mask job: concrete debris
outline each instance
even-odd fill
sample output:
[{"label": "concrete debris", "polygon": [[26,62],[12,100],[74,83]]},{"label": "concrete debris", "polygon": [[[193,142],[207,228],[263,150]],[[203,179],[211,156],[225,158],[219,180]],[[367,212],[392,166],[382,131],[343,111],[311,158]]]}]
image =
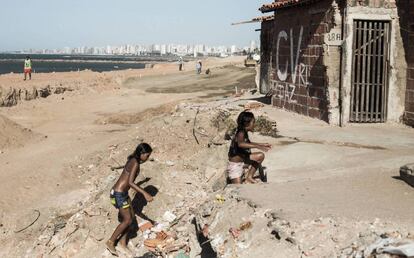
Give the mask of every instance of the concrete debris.
[{"label": "concrete debris", "polygon": [[414,163],[410,163],[410,164],[405,165],[400,168],[400,176],[405,182],[413,187],[414,187]]},{"label": "concrete debris", "polygon": [[173,166],[176,164],[172,161],[167,161],[164,163],[168,166]]},{"label": "concrete debris", "polygon": [[21,88],[6,88],[0,87],[0,107],[5,106],[9,107],[16,105],[22,101],[26,101],[33,100],[39,98],[45,98],[53,94],[61,94],[67,91],[73,91],[74,89],[70,87],[52,86],[48,85],[43,87],[32,87],[31,89]]},{"label": "concrete debris", "polygon": [[405,256],[409,258],[413,258],[414,256],[414,242],[411,242],[406,244],[396,243],[396,245],[394,246],[390,246],[386,247],[381,250],[384,254],[385,253],[396,255],[401,255]]},{"label": "concrete debris", "polygon": [[162,216],[163,220],[167,221],[167,222],[171,223],[178,217],[171,212],[170,211],[166,211],[163,216],[163,218]]},{"label": "concrete debris", "polygon": [[248,101],[244,106],[245,109],[247,110],[258,109],[264,107],[264,104],[260,102],[256,101]]},{"label": "concrete debris", "polygon": [[[245,102],[232,102],[227,100],[210,103],[184,103],[177,105],[174,112],[152,118],[151,123],[137,123],[135,128],[138,133],[145,133],[145,140],[154,146],[154,162],[145,162],[138,180],[143,180],[141,187],[153,195],[154,201],[148,204],[143,200],[141,194],[131,195],[132,205],[138,218],[136,231],[130,241],[130,249],[135,257],[177,257],[184,258],[201,256],[206,257],[273,257],[274,250],[278,251],[277,257],[370,257],[378,257],[392,253],[412,255],[412,233],[394,230],[393,225],[388,225],[378,220],[356,222],[334,217],[315,217],[305,220],[292,220],[281,210],[267,210],[253,200],[242,198],[239,188],[227,184],[225,170],[229,139],[235,127],[235,120],[238,113],[243,110]],[[110,171],[111,165],[125,159],[133,148],[133,143],[128,142],[107,145],[101,159],[95,157],[85,157],[73,169],[82,172],[81,179],[88,183],[90,194],[89,199],[83,200],[81,206],[62,215],[53,217],[41,230],[41,234],[28,252],[28,257],[46,256],[57,257],[94,257],[102,253],[102,242],[109,238],[118,222],[118,213],[108,201],[108,193],[121,171],[117,170]],[[265,116],[257,116],[256,126],[257,132],[267,136],[278,137],[277,124]],[[190,137],[193,124],[194,114],[198,109],[197,130],[209,137],[199,137],[200,145]],[[404,171],[412,174],[412,167],[408,166]],[[98,176],[88,170],[102,171]],[[112,257],[106,251],[102,257]]]}]

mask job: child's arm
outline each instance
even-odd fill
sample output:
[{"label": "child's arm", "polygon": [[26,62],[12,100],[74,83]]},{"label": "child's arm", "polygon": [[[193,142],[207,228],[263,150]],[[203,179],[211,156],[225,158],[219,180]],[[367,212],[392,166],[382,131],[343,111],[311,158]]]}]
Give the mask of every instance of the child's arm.
[{"label": "child's arm", "polygon": [[249,142],[251,143],[245,142],[245,137],[243,133],[241,132],[237,134],[237,142],[239,147],[243,149],[247,149],[256,148],[266,152],[271,148],[271,145],[267,143],[259,143]]},{"label": "child's arm", "polygon": [[134,162],[134,163],[128,178],[128,183],[131,188],[133,188],[136,192],[141,193],[148,202],[151,202],[153,199],[154,198],[143,189],[137,185],[135,184],[134,180],[136,177],[136,175],[139,171],[139,166],[138,162]]}]

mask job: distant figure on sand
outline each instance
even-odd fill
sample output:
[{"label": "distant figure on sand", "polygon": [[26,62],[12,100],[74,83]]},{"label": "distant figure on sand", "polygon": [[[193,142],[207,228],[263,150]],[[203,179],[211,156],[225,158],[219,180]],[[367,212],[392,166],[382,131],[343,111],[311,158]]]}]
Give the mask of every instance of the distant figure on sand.
[{"label": "distant figure on sand", "polygon": [[228,177],[234,185],[242,183],[242,178],[245,164],[249,166],[249,169],[245,177],[244,183],[257,183],[257,181],[253,178],[256,171],[261,165],[265,157],[264,152],[251,152],[252,147],[266,152],[271,149],[271,145],[267,143],[254,143],[249,140],[248,132],[253,132],[255,124],[255,118],[252,112],[245,111],[240,113],[237,119],[237,127],[235,135],[231,143],[228,155],[229,157],[229,161],[227,169]]},{"label": "distant figure on sand", "polygon": [[201,74],[202,70],[202,64],[200,60],[198,60],[196,64],[196,68],[197,74]]},{"label": "distant figure on sand", "polygon": [[24,62],[24,80],[26,80],[27,73],[28,75],[29,73],[29,80],[31,80],[32,64],[32,60],[31,62],[30,56],[26,56],[26,58]]},{"label": "distant figure on sand", "polygon": [[182,71],[183,67],[183,59],[184,58],[180,57],[178,62],[179,66],[179,71]]},{"label": "distant figure on sand", "polygon": [[140,171],[140,165],[146,162],[152,153],[152,148],[147,143],[140,143],[137,147],[133,154],[128,157],[126,164],[122,173],[110,192],[110,198],[111,202],[119,211],[121,222],[117,227],[110,238],[106,243],[107,248],[111,254],[118,256],[117,250],[115,248],[116,243],[119,241],[120,246],[126,250],[124,251],[130,252],[127,246],[128,236],[134,217],[134,213],[131,204],[131,200],[128,195],[128,191],[130,188],[143,195],[147,202],[151,202],[153,198],[150,194],[134,183]]}]

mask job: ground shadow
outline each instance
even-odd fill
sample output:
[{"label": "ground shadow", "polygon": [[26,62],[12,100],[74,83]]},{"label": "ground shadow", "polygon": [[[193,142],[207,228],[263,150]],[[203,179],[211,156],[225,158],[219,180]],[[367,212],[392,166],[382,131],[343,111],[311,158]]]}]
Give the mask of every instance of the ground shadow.
[{"label": "ground shadow", "polygon": [[393,179],[401,181],[405,181],[399,176],[392,176]]},{"label": "ground shadow", "polygon": [[[136,215],[145,220],[149,221],[154,224],[155,222],[144,214],[142,212],[143,208],[148,204],[144,197],[141,193],[136,193],[131,203],[131,206],[135,214]],[[135,215],[134,217],[133,215],[133,221],[129,230],[128,235],[128,239],[132,239],[136,237],[137,237],[137,233],[139,229],[138,222]],[[157,195],[158,191],[158,190],[155,186],[149,185],[143,189],[153,197]],[[149,179],[151,178],[146,178],[136,184],[139,186],[151,180]],[[121,215],[122,214],[118,213],[118,220],[121,224],[122,219]]]},{"label": "ground shadow", "polygon": [[195,227],[197,238],[198,241],[202,250],[200,254],[196,255],[199,256],[202,258],[216,258],[218,257],[217,254],[212,247],[210,242],[211,240],[207,237],[206,237],[202,234],[202,230],[199,227],[197,223],[195,217],[192,222],[192,223]]},{"label": "ground shadow", "polygon": [[134,258],[156,258],[158,257],[150,252],[145,253],[144,255],[137,257]]},{"label": "ground shadow", "polygon": [[[147,220],[151,222],[152,223],[156,222],[155,221],[151,219],[144,214],[142,213],[143,209],[148,203],[145,198],[141,193],[136,193],[133,200],[132,201],[132,207],[134,211],[135,214],[145,220]],[[157,196],[158,190],[155,186],[151,185],[149,185],[147,186],[143,189],[153,197]]]},{"label": "ground shadow", "polygon": [[262,103],[266,105],[270,105],[271,103],[271,97],[269,96],[260,96],[262,97],[257,97],[248,99],[248,100],[257,101]]}]

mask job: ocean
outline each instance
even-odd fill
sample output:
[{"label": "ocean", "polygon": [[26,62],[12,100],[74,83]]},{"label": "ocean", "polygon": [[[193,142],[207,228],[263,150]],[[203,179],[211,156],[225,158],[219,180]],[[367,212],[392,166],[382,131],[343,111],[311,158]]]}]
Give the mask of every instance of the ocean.
[{"label": "ocean", "polygon": [[[99,72],[130,69],[144,69],[148,63],[152,63],[170,61],[175,61],[170,57],[151,57],[129,56],[104,56],[82,55],[46,55],[34,54],[30,56],[32,60],[32,67],[33,73],[67,72],[69,71],[88,70]],[[0,54],[0,74],[15,73],[23,73],[23,65],[26,54]]]}]

